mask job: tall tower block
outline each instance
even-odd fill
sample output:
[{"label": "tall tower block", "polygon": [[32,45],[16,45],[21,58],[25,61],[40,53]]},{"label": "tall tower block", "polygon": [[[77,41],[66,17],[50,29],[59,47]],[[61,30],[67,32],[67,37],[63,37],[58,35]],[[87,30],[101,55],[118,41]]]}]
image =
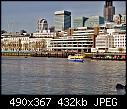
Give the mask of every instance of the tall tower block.
[{"label": "tall tower block", "polygon": [[115,13],[115,7],[113,6],[113,2],[111,1],[105,1],[104,10],[103,14],[106,21],[113,21],[113,16]]}]

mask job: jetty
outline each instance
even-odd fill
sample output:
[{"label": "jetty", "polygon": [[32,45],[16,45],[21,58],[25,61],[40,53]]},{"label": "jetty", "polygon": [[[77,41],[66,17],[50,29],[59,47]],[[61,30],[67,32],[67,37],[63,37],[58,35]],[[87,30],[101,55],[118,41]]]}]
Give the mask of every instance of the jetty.
[{"label": "jetty", "polygon": [[[49,57],[64,58],[68,58],[69,55],[73,55],[78,54],[77,52],[73,52],[57,51],[2,51],[1,54],[1,56],[24,56],[39,57],[47,57],[51,58]],[[126,54],[124,53],[84,53],[82,54],[84,58],[87,58],[99,60],[121,60],[119,61],[123,60],[126,60]]]}]

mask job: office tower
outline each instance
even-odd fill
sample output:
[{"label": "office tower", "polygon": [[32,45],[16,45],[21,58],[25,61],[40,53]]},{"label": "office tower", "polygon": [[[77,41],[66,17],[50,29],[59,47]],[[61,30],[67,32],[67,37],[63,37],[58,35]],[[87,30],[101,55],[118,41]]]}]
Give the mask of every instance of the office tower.
[{"label": "office tower", "polygon": [[42,33],[44,29],[45,30],[48,30],[48,24],[46,20],[47,19],[39,19],[37,23],[38,28],[37,26],[37,32]]},{"label": "office tower", "polygon": [[71,27],[71,12],[63,10],[61,11],[56,11],[54,14],[54,19],[55,31],[59,31],[66,30],[70,27]]},{"label": "office tower", "polygon": [[85,22],[87,18],[85,17],[76,17],[75,19],[74,17],[73,24],[74,29],[75,28],[80,27],[84,27],[85,26]]},{"label": "office tower", "polygon": [[104,24],[104,17],[98,16],[92,16],[88,18],[85,22],[85,26],[88,27],[97,27],[102,24]]},{"label": "office tower", "polygon": [[115,13],[115,7],[113,6],[113,2],[111,1],[105,1],[104,10],[104,14],[103,12],[105,20],[108,21],[113,21],[113,16]]}]

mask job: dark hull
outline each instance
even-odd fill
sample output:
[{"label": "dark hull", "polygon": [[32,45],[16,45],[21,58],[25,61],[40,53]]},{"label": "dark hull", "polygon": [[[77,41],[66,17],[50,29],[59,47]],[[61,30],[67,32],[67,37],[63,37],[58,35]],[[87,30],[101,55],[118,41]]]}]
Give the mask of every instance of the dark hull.
[{"label": "dark hull", "polygon": [[103,58],[93,57],[90,59],[102,60],[111,60],[122,61],[126,61],[126,59],[117,59],[113,58],[115,59],[109,58]]}]

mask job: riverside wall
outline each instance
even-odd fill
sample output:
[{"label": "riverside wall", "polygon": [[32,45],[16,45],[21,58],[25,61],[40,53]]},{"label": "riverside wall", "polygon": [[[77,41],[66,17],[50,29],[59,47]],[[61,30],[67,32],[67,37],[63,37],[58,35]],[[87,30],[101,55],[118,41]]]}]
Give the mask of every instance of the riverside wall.
[{"label": "riverside wall", "polygon": [[27,53],[13,52],[5,52],[0,54],[2,55],[0,56],[26,56],[39,57],[53,57],[66,58],[70,55],[73,55],[77,53],[67,52],[37,52]]}]

